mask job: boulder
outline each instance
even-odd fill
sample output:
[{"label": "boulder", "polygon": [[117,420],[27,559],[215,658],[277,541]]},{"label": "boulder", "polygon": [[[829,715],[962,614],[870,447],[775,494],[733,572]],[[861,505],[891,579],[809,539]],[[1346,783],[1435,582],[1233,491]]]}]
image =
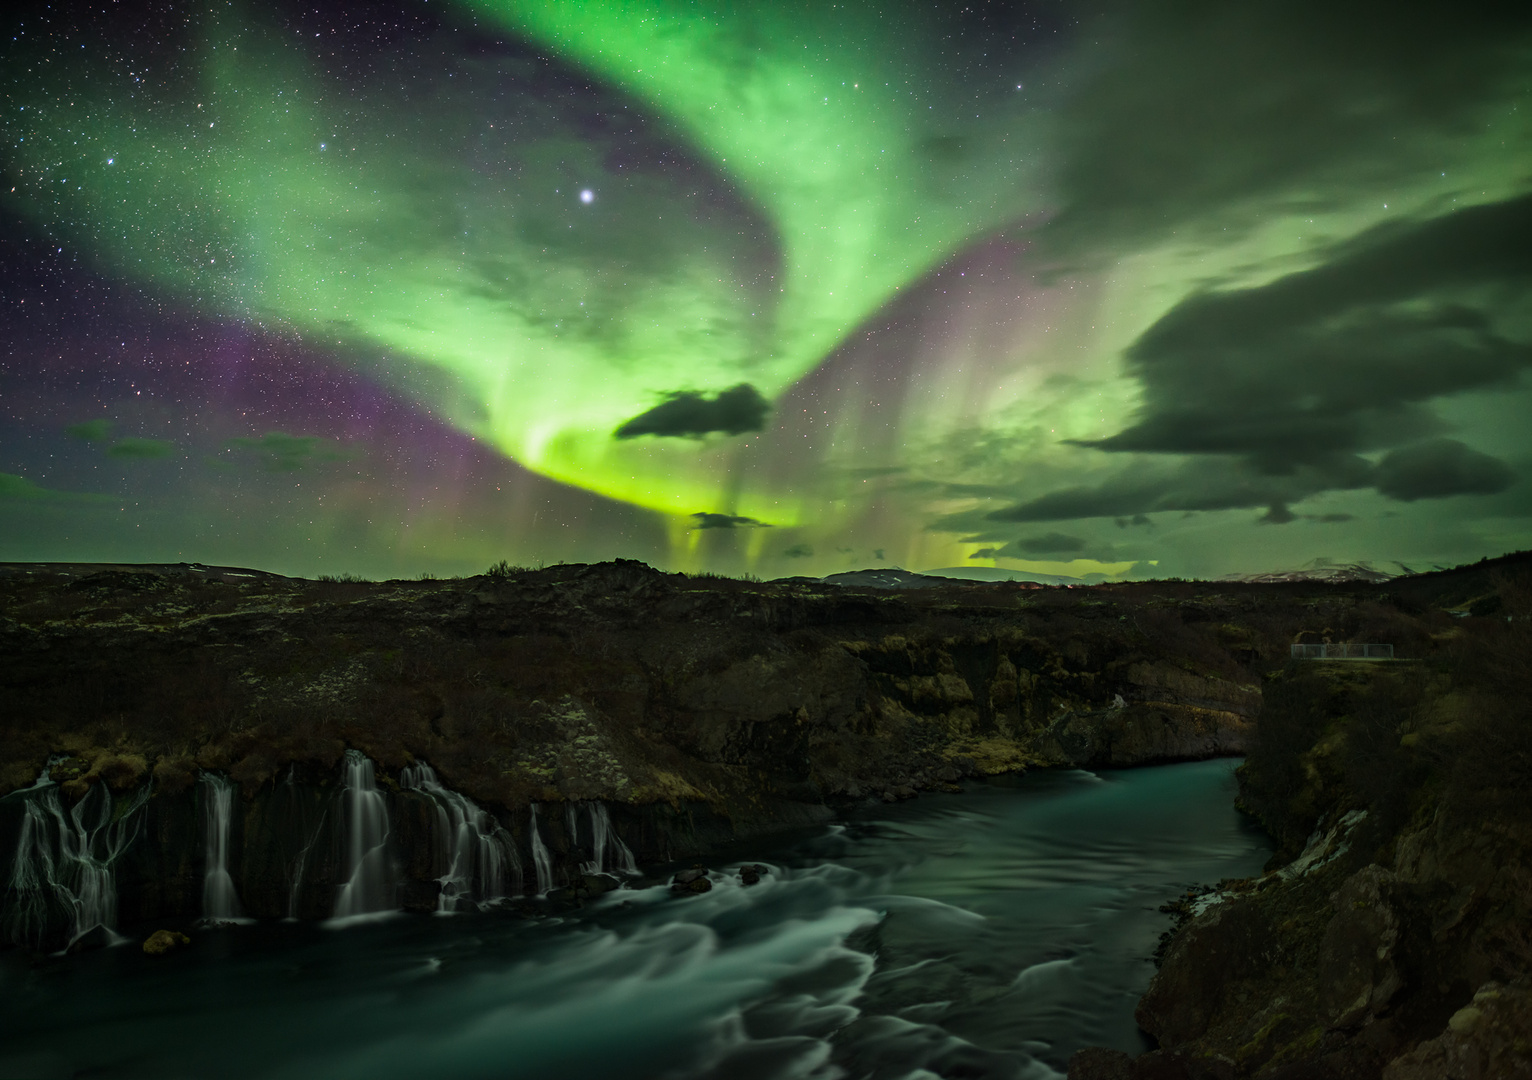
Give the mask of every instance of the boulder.
[{"label": "boulder", "polygon": [[1385,1009],[1405,983],[1393,960],[1400,933],[1400,921],[1387,899],[1395,875],[1374,863],[1353,874],[1331,898],[1335,913],[1326,929],[1320,952],[1319,983],[1322,1009],[1332,1028],[1352,1028]]},{"label": "boulder", "polygon": [[159,956],[190,944],[190,938],[183,933],[161,929],[156,931],[145,940],[142,947],[144,953],[151,956]]},{"label": "boulder", "polygon": [[618,889],[621,883],[615,876],[603,873],[587,873],[581,875],[581,888],[586,895],[598,895]]},{"label": "boulder", "polygon": [[700,894],[711,890],[713,885],[710,879],[704,875],[695,877],[685,882],[674,882],[671,887],[673,892],[687,894]]},{"label": "boulder", "polygon": [[1273,939],[1267,915],[1253,898],[1234,897],[1215,905],[1188,923],[1171,943],[1162,965],[1134,1013],[1139,1026],[1156,1038],[1164,1049],[1182,1046],[1204,1035],[1221,1005],[1225,1003],[1231,983],[1261,974],[1269,967],[1265,952]]},{"label": "boulder", "polygon": [[1123,1051],[1099,1047],[1093,1047],[1080,1050],[1073,1054],[1068,1063],[1067,1080],[1133,1080],[1133,1058]]},{"label": "boulder", "polygon": [[1532,995],[1532,988],[1524,978],[1506,986],[1488,981],[1476,992],[1471,1002],[1454,1013],[1441,1033],[1390,1062],[1383,1072],[1383,1080],[1507,1080],[1532,1077]]}]

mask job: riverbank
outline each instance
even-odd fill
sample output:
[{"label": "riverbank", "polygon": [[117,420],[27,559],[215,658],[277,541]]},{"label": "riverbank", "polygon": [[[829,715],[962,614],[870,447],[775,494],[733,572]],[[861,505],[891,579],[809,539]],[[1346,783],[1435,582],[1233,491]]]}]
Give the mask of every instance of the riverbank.
[{"label": "riverbank", "polygon": [[1240,773],[1240,804],[1269,830],[1279,846],[1266,874],[1192,900],[1136,1016],[1161,1049],[1133,1060],[1121,1053],[1083,1054],[1069,1070],[1075,1080],[1234,1078],[1475,1080],[1532,1076],[1532,773],[1532,583],[1523,575],[1502,575],[1484,616],[1459,618],[1439,653],[1414,665],[1294,664],[1266,678],[1258,729]]}]

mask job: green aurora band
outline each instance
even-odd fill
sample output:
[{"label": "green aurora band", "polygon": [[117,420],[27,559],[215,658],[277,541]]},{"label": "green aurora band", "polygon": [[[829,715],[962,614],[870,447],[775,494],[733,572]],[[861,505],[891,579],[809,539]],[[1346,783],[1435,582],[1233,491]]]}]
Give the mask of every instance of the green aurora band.
[{"label": "green aurora band", "polygon": [[196,55],[198,89],[153,96],[121,65],[79,63],[33,100],[17,159],[26,185],[9,199],[56,234],[86,246],[107,267],[199,308],[293,328],[431,404],[455,424],[541,474],[673,516],[714,509],[784,525],[803,519],[802,494],[739,476],[738,439],[613,438],[616,428],[678,391],[714,394],[744,382],[771,399],[815,367],[859,322],[962,245],[1038,209],[1043,116],[1014,99],[959,100],[911,49],[911,27],[818,5],[603,5],[478,3],[479,13],[580,63],[671,125],[741,191],[722,212],[699,212],[683,178],[607,168],[601,141],[550,115],[513,118],[514,135],[496,134],[493,101],[500,72],[490,63],[407,73],[429,88],[404,94],[396,71],[342,96],[272,31],[209,14]]},{"label": "green aurora band", "polygon": [[[822,573],[877,559],[930,569],[982,562],[1042,573],[1219,572],[1296,564],[1312,557],[1450,559],[1526,547],[1531,468],[1524,417],[1532,405],[1532,276],[1517,256],[1532,179],[1532,19],[1507,9],[1393,18],[1314,0],[1039,7],[1041,22],[915,5],[458,0],[444,24],[411,37],[439,8],[289,18],[234,4],[168,10],[163,29],[30,14],[6,46],[7,209],[106,278],[139,285],[152,304],[300,336],[310,359],[334,359],[536,473],[664,517],[672,567]],[[313,521],[390,568],[418,559],[451,571],[506,555],[545,557],[549,542],[528,540],[536,508],[443,480],[441,502],[376,516],[365,479],[319,490],[317,477],[269,526],[306,559]],[[42,521],[48,477],[42,437],[20,420],[11,491]],[[1479,220],[1504,222],[1506,253],[1470,265],[1456,236]],[[160,494],[194,521],[223,489],[206,476]],[[625,538],[570,528],[569,554],[628,552]],[[1411,285],[1375,295],[1376,258],[1402,252]],[[1319,420],[1343,436],[1321,461],[1304,435]],[[144,441],[117,453],[147,479],[156,459]],[[1261,322],[1280,297],[1302,294],[1313,306]],[[167,508],[164,548],[182,551],[185,523]],[[684,423],[657,423],[668,402],[700,406]],[[59,429],[99,415],[79,409],[47,421]],[[127,436],[133,411],[99,402]],[[58,503],[62,532],[87,533]],[[790,401],[763,429],[761,409]]]}]

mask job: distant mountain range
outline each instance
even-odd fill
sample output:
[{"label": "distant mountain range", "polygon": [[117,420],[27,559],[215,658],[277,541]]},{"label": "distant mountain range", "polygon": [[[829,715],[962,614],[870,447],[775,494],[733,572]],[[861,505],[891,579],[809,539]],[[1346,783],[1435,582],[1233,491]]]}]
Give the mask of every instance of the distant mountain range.
[{"label": "distant mountain range", "polygon": [[1083,578],[1031,573],[984,567],[953,567],[917,572],[895,567],[865,569],[834,574],[819,579],[807,578],[781,579],[808,582],[817,582],[846,587],[890,589],[921,589],[941,587],[984,585],[1000,582],[1013,582],[1052,585],[1084,585],[1107,579],[1100,575]]},{"label": "distant mountain range", "polygon": [[[1080,586],[1114,580],[1100,573],[1074,577],[988,567],[948,567],[916,572],[896,567],[864,569],[833,574],[820,578],[792,578],[778,580],[828,584],[847,587],[890,589],[917,589],[1010,582]],[[1402,575],[1382,571],[1367,563],[1338,564],[1325,560],[1316,560],[1300,569],[1229,575],[1217,580],[1253,583],[1307,582],[1349,583],[1354,582],[1381,583]],[[1401,569],[1406,575],[1416,572],[1401,565]]]},{"label": "distant mountain range", "polygon": [[[1342,583],[1356,582],[1379,583],[1390,580],[1401,575],[1379,570],[1367,563],[1336,564],[1323,559],[1315,561],[1297,570],[1249,574],[1227,575],[1219,580],[1259,583],[1310,581]],[[1400,564],[1405,573],[1415,572]]]}]

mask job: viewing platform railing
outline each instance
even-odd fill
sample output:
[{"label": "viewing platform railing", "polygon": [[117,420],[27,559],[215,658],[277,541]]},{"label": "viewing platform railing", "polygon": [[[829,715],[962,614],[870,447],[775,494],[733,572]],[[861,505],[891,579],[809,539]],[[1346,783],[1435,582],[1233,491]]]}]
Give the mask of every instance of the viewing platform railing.
[{"label": "viewing platform railing", "polygon": [[1393,644],[1329,643],[1293,644],[1291,648],[1291,656],[1295,659],[1394,659],[1394,649]]}]

